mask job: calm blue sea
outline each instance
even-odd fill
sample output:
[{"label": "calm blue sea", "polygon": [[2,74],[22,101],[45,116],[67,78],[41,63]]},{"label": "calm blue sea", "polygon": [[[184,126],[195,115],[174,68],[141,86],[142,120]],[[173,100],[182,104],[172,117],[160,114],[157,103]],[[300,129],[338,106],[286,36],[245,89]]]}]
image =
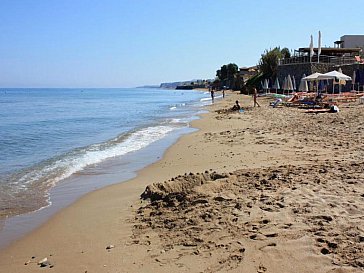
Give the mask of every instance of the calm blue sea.
[{"label": "calm blue sea", "polygon": [[177,131],[187,127],[189,123],[201,109],[202,105],[209,103],[209,95],[200,91],[150,89],[136,88],[134,89],[0,89],[0,211],[13,213],[17,211],[22,213],[40,209],[49,197],[49,192],[51,188],[73,175],[91,166],[96,166],[108,160],[122,157],[143,149]]}]

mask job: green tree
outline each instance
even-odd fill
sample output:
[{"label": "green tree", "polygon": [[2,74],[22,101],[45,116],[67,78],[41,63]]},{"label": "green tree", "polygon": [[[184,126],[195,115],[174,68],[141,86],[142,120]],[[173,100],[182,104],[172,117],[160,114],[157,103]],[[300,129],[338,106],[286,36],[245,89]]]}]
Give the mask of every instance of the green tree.
[{"label": "green tree", "polygon": [[223,65],[218,71],[217,69],[216,75],[220,81],[225,81],[227,78],[227,65]]},{"label": "green tree", "polygon": [[283,58],[286,59],[291,57],[291,54],[289,49],[285,47],[285,48],[282,49],[281,52]]},{"label": "green tree", "polygon": [[220,69],[216,71],[216,75],[222,84],[230,88],[234,88],[236,84],[236,79],[238,78],[237,76],[239,71],[238,66],[234,63],[230,63],[226,65],[223,65]]},{"label": "green tree", "polygon": [[273,79],[276,78],[277,74],[277,69],[279,61],[283,56],[281,51],[279,47],[275,47],[275,48],[270,50],[266,50],[261,56],[261,58],[259,64],[259,68],[260,70],[263,74],[264,78],[269,78]]}]

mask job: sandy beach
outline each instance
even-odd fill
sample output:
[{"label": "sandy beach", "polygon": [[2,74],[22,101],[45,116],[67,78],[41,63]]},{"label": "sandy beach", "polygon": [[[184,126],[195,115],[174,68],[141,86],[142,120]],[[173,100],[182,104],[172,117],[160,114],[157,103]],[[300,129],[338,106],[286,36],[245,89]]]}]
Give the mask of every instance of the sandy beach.
[{"label": "sandy beach", "polygon": [[[224,99],[207,108],[208,112],[192,124],[198,131],[180,138],[165,154],[161,160],[140,171],[135,179],[108,187],[88,194],[57,214],[44,225],[0,251],[0,272],[147,272],[341,272],[364,272],[364,151],[363,147],[364,125],[364,105],[354,102],[340,105],[340,113],[306,114],[304,110],[290,107],[270,108],[267,99],[259,98],[260,107],[253,107],[252,97],[232,93]],[[238,100],[244,109],[243,113],[227,111]],[[37,263],[45,258],[44,269]]]}]

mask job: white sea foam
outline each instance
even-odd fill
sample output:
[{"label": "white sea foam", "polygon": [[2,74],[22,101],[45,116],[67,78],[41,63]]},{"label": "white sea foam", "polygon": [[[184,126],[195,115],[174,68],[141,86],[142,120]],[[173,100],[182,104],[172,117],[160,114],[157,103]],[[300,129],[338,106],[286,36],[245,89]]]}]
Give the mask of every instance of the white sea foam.
[{"label": "white sea foam", "polygon": [[43,163],[22,175],[13,185],[17,185],[19,190],[27,188],[31,184],[35,182],[41,182],[46,189],[54,185],[59,181],[68,177],[82,170],[91,165],[97,164],[109,158],[121,156],[134,151],[142,149],[154,142],[161,139],[178,127],[166,126],[155,126],[141,129],[132,133],[127,137],[121,137],[113,139],[107,142],[91,145],[87,147],[75,150],[58,158],[54,158]]},{"label": "white sea foam", "polygon": [[180,124],[185,125],[189,123],[194,119],[195,119],[194,115],[193,117],[179,118],[174,118],[168,121],[169,123],[174,124]]},{"label": "white sea foam", "polygon": [[[205,98],[201,98],[200,101],[203,102],[210,101],[213,99],[211,97],[207,97]],[[219,99],[223,97],[222,95],[215,95],[214,97],[215,99]]]},{"label": "white sea foam", "polygon": [[169,110],[175,110],[179,107],[185,107],[186,105],[186,103],[179,103],[181,104],[177,104],[175,105],[170,107]]},{"label": "white sea foam", "polygon": [[173,124],[179,124],[184,122],[186,121],[183,121],[187,119],[176,118],[174,118],[169,121],[169,122]]}]

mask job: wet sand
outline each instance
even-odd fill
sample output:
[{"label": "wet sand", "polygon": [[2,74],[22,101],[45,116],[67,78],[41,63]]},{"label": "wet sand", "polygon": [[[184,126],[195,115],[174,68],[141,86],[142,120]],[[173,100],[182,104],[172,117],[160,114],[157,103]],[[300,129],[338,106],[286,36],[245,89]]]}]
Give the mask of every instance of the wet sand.
[{"label": "wet sand", "polygon": [[[183,134],[186,134],[197,130],[192,128],[184,128],[170,134],[163,139],[155,142],[145,148],[133,153],[128,154],[120,158],[114,158],[85,169],[64,180],[49,191],[51,204],[39,210],[3,219],[0,214],[0,250],[10,243],[20,238],[41,225],[51,218],[57,212],[73,203],[82,196],[92,191],[114,184],[129,180],[136,177],[136,171],[140,170],[156,161],[162,157],[164,152],[169,147]],[[32,203],[36,208],[44,201],[43,196],[39,201]],[[19,211],[15,209],[13,212],[17,214],[24,211]],[[23,208],[29,209],[30,205]],[[21,200],[26,200],[22,197]]]},{"label": "wet sand", "polygon": [[[232,94],[222,101],[213,105],[201,120],[194,121],[192,125],[200,130],[182,138],[168,150],[160,161],[142,170],[135,179],[90,193],[59,213],[40,228],[0,252],[0,272],[40,272],[38,261],[47,257],[49,264],[43,269],[55,272],[364,272],[364,162],[363,158],[364,106],[355,103],[342,105],[338,114],[323,113],[312,116],[297,108],[269,108],[267,99],[258,100],[263,107],[252,108],[252,97]],[[225,111],[237,98],[246,111],[242,113]]]}]

